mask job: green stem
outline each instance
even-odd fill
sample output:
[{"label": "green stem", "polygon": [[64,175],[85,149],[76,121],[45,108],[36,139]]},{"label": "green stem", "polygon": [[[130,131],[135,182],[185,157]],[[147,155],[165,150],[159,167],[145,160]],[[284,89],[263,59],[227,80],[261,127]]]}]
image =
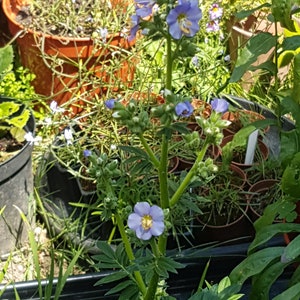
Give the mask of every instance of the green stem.
[{"label": "green stem", "polygon": [[[159,283],[159,278],[158,274],[154,271],[154,273],[152,277],[148,286],[147,293],[144,299],[151,300],[153,300],[155,297],[157,289],[158,281]],[[153,237],[150,241],[150,242],[151,247],[153,255],[158,258],[160,256],[160,252],[154,239]]]},{"label": "green stem", "polygon": [[170,90],[171,92],[172,88],[172,70],[173,64],[172,47],[172,40],[170,35],[167,35],[166,41],[167,43],[167,61],[166,78],[166,89]]},{"label": "green stem", "polygon": [[194,164],[174,194],[170,200],[170,207],[174,206],[179,200],[181,196],[184,192],[189,184],[191,180],[194,175],[196,169],[200,161],[201,162],[202,161],[207,150],[209,145],[210,144],[206,141],[204,145],[198,155],[196,160]]},{"label": "green stem", "polygon": [[160,164],[159,160],[157,159],[152,150],[149,146],[147,142],[142,134],[139,134],[138,136],[143,146],[151,160],[153,164],[156,168],[159,168]]},{"label": "green stem", "polygon": [[[115,216],[119,231],[121,235],[122,240],[124,244],[125,250],[128,257],[131,262],[134,261],[135,257],[129,241],[127,236],[123,222],[119,214],[116,214]],[[147,289],[144,282],[140,272],[138,271],[134,271],[134,276],[138,285],[139,288],[142,294],[145,295],[147,291]]]},{"label": "green stem", "polygon": [[158,274],[154,271],[154,273],[149,283],[146,295],[145,296],[143,299],[146,300],[151,300],[155,299],[155,296],[159,279],[159,278]]}]

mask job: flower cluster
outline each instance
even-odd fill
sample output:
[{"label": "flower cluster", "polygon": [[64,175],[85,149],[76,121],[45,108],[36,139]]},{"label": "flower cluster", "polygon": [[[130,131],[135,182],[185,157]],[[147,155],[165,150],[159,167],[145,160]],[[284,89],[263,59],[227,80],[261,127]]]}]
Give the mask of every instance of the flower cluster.
[{"label": "flower cluster", "polygon": [[206,25],[206,28],[207,32],[215,32],[220,30],[220,26],[219,24],[220,20],[222,17],[223,13],[223,9],[216,3],[213,3],[209,10],[209,21]]},{"label": "flower cluster", "polygon": [[182,1],[184,0],[179,0],[177,5],[167,12],[166,20],[161,12],[162,7],[158,7],[158,4],[152,0],[136,0],[136,14],[131,17],[132,25],[129,41],[133,39],[140,28],[145,29],[145,28],[149,29],[142,32],[149,34],[152,34],[149,31],[157,30],[164,34],[166,28],[159,26],[162,22],[157,22],[157,18],[163,18],[161,21],[166,21],[168,32],[174,39],[178,40],[182,38],[183,36],[190,37],[194,36],[199,30],[199,22],[202,17],[202,12],[198,5],[198,1],[194,0]]}]

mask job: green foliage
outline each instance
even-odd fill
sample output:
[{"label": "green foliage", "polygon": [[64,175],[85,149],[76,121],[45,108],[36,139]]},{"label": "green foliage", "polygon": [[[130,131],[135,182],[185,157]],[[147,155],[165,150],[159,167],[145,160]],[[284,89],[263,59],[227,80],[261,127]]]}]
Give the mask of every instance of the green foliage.
[{"label": "green foliage", "polygon": [[[255,238],[248,248],[248,257],[233,269],[229,276],[233,284],[238,284],[242,285],[246,280],[250,279],[252,280],[251,291],[249,297],[250,300],[256,300],[258,299],[265,300],[269,299],[269,292],[272,286],[287,267],[300,260],[300,249],[299,247],[300,239],[299,235],[294,239],[285,247],[278,247],[266,246],[268,242],[275,236],[279,234],[295,232],[300,233],[300,225],[291,223],[274,223],[257,229]],[[288,287],[273,299],[299,299],[299,270],[295,270],[290,280]]]},{"label": "green foliage", "polygon": [[14,58],[13,49],[11,45],[7,45],[7,46],[0,48],[0,81],[2,81],[2,77],[5,70],[6,71],[12,63]]},{"label": "green foliage", "polygon": [[8,132],[20,142],[24,141],[24,136],[25,132],[23,129],[28,121],[30,115],[30,111],[23,106],[22,104],[11,101],[5,101],[0,104],[0,137],[6,135]]},{"label": "green foliage", "polygon": [[243,297],[244,295],[238,293],[241,286],[232,284],[230,278],[226,276],[217,284],[211,285],[207,282],[207,287],[201,290],[196,292],[193,296],[188,299],[190,300],[237,300]]}]

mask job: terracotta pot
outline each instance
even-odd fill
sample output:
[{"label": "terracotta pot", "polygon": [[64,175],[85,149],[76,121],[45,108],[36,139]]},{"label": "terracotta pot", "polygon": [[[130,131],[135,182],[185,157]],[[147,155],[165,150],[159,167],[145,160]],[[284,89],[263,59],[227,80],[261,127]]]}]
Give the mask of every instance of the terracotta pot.
[{"label": "terracotta pot", "polygon": [[194,109],[193,116],[200,116],[206,118],[206,119],[210,117],[212,109],[210,104],[205,101],[199,99],[193,98],[191,102],[191,106],[192,105]]},{"label": "terracotta pot", "polygon": [[[264,116],[259,113],[253,111],[247,110],[238,110],[236,111],[228,111],[223,114],[222,117],[223,120],[227,120],[231,122],[231,124],[226,128],[223,131],[224,136],[232,135],[239,131],[244,125],[243,122],[243,118],[248,124],[259,120],[264,120],[265,118]],[[268,128],[264,130],[266,131],[270,128]]]},{"label": "terracotta pot", "polygon": [[271,204],[275,199],[274,188],[279,185],[280,181],[276,179],[265,179],[267,180],[262,180],[252,185],[249,189],[247,196],[248,201],[249,205],[249,215],[250,219],[254,222],[262,215],[263,211],[267,205]]},{"label": "terracotta pot", "polygon": [[[30,70],[36,77],[33,84],[37,93],[50,97],[58,102],[59,105],[66,103],[66,106],[72,108],[73,114],[79,113],[85,103],[92,99],[95,94],[105,93],[110,84],[117,90],[120,83],[130,86],[133,79],[135,69],[133,61],[128,60],[128,55],[122,54],[122,56],[114,55],[114,61],[119,60],[119,64],[118,68],[114,70],[114,76],[108,75],[108,70],[111,66],[110,62],[113,51],[129,50],[135,43],[134,41],[130,42],[122,37],[120,33],[108,37],[107,42],[110,47],[96,47],[91,38],[73,38],[48,35],[30,30],[25,30],[23,26],[15,20],[22,6],[26,5],[26,0],[3,0],[3,10],[8,20],[9,30],[13,36],[20,35],[17,39],[22,65]],[[61,61],[60,65],[53,66],[53,62],[58,60],[53,58],[58,57]],[[79,64],[85,67],[78,68]],[[85,68],[87,71],[80,71]]]},{"label": "terracotta pot", "polygon": [[[233,149],[233,158],[231,162],[231,163],[236,165],[243,169],[248,168],[254,165],[254,164],[258,164],[260,163],[259,159],[264,160],[266,160],[269,156],[269,150],[266,144],[260,139],[258,139],[257,142],[257,149],[259,150],[259,154],[260,156],[258,160],[256,156],[254,156],[254,159],[253,164],[247,164],[240,162],[245,159],[245,155],[244,155],[241,157],[235,157],[234,154],[235,153]],[[224,137],[220,145],[221,149],[221,157],[222,155],[222,149],[228,142],[232,141],[232,140],[234,136],[233,135],[229,135]]]},{"label": "terracotta pot", "polygon": [[[236,243],[239,238],[246,239],[250,239],[253,235],[253,231],[252,226],[250,222],[247,217],[248,207],[247,201],[246,201],[241,189],[238,187],[234,187],[242,193],[240,194],[241,200],[241,205],[243,210],[244,211],[240,210],[235,220],[221,224],[216,225],[209,223],[208,224],[204,221],[202,216],[200,215],[196,217],[195,224],[196,229],[194,231],[195,240],[197,241],[197,244],[200,244],[212,242],[229,242]],[[205,193],[203,196],[205,197]]]}]

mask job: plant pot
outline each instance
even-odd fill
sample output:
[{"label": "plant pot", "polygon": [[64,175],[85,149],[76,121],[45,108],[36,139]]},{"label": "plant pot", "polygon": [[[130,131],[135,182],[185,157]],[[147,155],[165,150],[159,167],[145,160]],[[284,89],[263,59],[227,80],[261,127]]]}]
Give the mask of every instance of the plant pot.
[{"label": "plant pot", "polygon": [[263,211],[267,205],[271,204],[275,199],[276,201],[276,192],[280,189],[279,185],[280,181],[275,179],[268,179],[264,180],[261,180],[254,184],[250,187],[247,195],[249,206],[249,216],[253,223],[254,222],[263,214]]},{"label": "plant pot", "polygon": [[98,253],[99,249],[95,245],[97,240],[107,240],[113,229],[112,222],[105,222],[101,221],[99,216],[92,216],[92,210],[97,204],[97,195],[95,191],[89,191],[82,188],[82,185],[76,177],[69,171],[58,163],[53,155],[49,154],[44,157],[44,161],[40,165],[36,178],[42,182],[37,182],[41,199],[42,207],[40,211],[41,216],[44,220],[50,235],[55,237],[61,236],[75,247],[82,246],[88,252],[92,254]]},{"label": "plant pot", "polygon": [[[244,127],[244,122],[246,123],[245,124],[249,124],[256,121],[263,120],[266,118],[261,114],[257,112],[249,110],[237,110],[235,111],[228,111],[223,114],[222,117],[223,120],[227,120],[231,122],[231,123],[228,127],[223,130],[224,136],[233,135],[239,131],[242,127]],[[269,129],[268,128],[263,131],[265,132]],[[245,121],[243,122],[244,119]]]},{"label": "plant pot", "polygon": [[[22,219],[19,210],[25,215],[30,225],[34,223],[34,218],[33,214],[35,205],[33,199],[33,188],[32,155],[33,146],[30,142],[26,142],[21,150],[15,155],[0,164],[0,207],[5,209],[0,216],[0,255],[4,256],[26,242],[28,238],[26,225]],[[32,113],[25,127],[25,131],[34,133],[35,128],[35,121]],[[15,101],[14,99],[1,97],[0,102],[7,101]]]},{"label": "plant pot", "polygon": [[[256,151],[254,157],[253,163],[251,164],[245,164],[244,162],[246,154],[246,151],[236,152],[234,148],[233,151],[233,155],[231,163],[236,165],[242,169],[248,168],[256,164],[260,164],[261,161],[266,161],[269,156],[269,149],[267,145],[260,139],[257,139]],[[233,140],[234,136],[233,135],[229,135],[224,137],[220,145],[221,149],[221,157],[222,155],[222,149],[225,145]]]},{"label": "plant pot", "polygon": [[[19,24],[16,18],[26,1],[8,0],[3,0],[3,10],[8,20],[8,24],[10,31],[13,36],[18,36],[17,41],[22,65],[30,70],[36,77],[33,84],[37,93],[54,99],[60,106],[64,104],[64,107],[73,109],[71,115],[75,115],[82,111],[85,102],[91,101],[94,95],[104,93],[112,85],[109,90],[119,90],[120,85],[130,86],[134,76],[135,66],[135,62],[128,57],[128,52],[135,42],[128,42],[119,32],[107,38],[107,42],[109,46],[104,48],[96,47],[91,38],[70,38],[44,34],[41,32],[35,32],[31,30],[25,30],[23,26]],[[108,73],[111,68],[112,53],[117,51],[122,55],[114,55],[114,61],[119,60],[117,68],[112,71],[113,75]],[[53,62],[58,59],[60,64],[56,61],[56,66]]]},{"label": "plant pot", "polygon": [[222,196],[222,192],[226,188],[229,192],[235,190],[239,198],[240,207],[235,206],[230,209],[232,214],[229,218],[229,213],[226,207],[229,203],[226,203],[227,197],[224,201],[222,211],[222,215],[218,215],[216,210],[212,217],[212,212],[215,208],[209,207],[210,211],[207,211],[200,207],[203,213],[203,215],[196,216],[194,232],[195,239],[197,244],[210,243],[225,242],[237,243],[239,238],[249,239],[253,234],[252,226],[247,217],[248,208],[248,204],[245,196],[241,189],[233,184],[225,187],[223,184],[213,184],[214,188],[221,196],[217,196],[213,194],[210,196],[212,189],[208,186],[201,188],[201,196],[208,199],[213,196],[213,202],[218,197]]}]

